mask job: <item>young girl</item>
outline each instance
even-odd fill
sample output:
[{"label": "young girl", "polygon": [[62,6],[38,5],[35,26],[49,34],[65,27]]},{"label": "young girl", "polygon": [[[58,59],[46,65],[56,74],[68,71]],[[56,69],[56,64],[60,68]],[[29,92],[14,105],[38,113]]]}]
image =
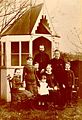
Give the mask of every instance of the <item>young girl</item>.
[{"label": "young girl", "polygon": [[49,90],[52,88],[49,87],[47,81],[46,83],[47,79],[45,74],[42,74],[42,78],[43,79],[39,80],[39,84],[40,84],[38,87],[38,105],[42,105],[43,106],[47,104],[49,95]]},{"label": "young girl", "polygon": [[49,91],[49,100],[53,106],[54,104],[55,106],[59,104],[59,92],[58,94],[59,90],[58,84],[53,73],[52,72],[52,68],[51,64],[48,64],[46,68],[45,73],[47,78],[47,82],[50,88],[53,88],[53,91],[52,89],[50,90]]},{"label": "young girl", "polygon": [[47,78],[47,82],[49,86],[49,87],[54,88],[54,87],[56,83],[54,75],[52,72],[52,68],[51,64],[48,64],[45,71],[45,74]]},{"label": "young girl", "polygon": [[40,75],[41,77],[39,69],[39,63],[37,61],[34,65],[35,71],[35,75],[37,83],[38,86],[38,83],[39,85],[38,80],[40,80]]}]

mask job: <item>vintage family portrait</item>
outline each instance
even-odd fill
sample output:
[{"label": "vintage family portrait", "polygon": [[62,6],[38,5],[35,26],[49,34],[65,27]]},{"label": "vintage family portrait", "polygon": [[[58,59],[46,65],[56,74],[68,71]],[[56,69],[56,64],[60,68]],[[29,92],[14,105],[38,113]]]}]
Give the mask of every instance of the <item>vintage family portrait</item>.
[{"label": "vintage family portrait", "polygon": [[24,0],[0,0],[0,120],[81,120],[82,116],[82,6],[82,0]]}]

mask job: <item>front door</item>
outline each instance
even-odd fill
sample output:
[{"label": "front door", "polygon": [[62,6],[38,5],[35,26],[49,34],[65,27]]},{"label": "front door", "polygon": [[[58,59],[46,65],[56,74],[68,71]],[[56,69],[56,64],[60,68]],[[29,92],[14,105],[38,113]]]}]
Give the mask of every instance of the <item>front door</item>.
[{"label": "front door", "polygon": [[40,45],[44,45],[45,47],[45,51],[49,56],[51,59],[51,41],[50,41],[47,39],[43,37],[40,37],[36,39],[33,41],[33,58],[39,51],[39,47]]}]

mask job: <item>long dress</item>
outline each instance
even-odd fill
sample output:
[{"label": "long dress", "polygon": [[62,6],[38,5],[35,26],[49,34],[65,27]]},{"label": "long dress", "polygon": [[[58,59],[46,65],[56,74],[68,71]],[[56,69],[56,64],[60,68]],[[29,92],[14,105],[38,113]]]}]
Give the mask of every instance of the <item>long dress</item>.
[{"label": "long dress", "polygon": [[31,65],[26,64],[28,65],[24,66],[23,71],[23,81],[25,81],[26,85],[26,90],[30,91],[32,93],[36,96],[37,94],[37,85],[35,73],[35,68]]},{"label": "long dress", "polygon": [[49,95],[49,92],[48,83],[40,81],[39,83],[40,85],[38,88],[38,101],[40,101],[46,103],[47,103]]},{"label": "long dress", "polygon": [[21,76],[14,76],[12,79],[12,87],[14,100],[19,100],[17,101],[21,102],[21,100],[25,100],[30,99],[33,97],[33,94],[29,91],[22,89],[19,88],[23,88],[21,81]]}]

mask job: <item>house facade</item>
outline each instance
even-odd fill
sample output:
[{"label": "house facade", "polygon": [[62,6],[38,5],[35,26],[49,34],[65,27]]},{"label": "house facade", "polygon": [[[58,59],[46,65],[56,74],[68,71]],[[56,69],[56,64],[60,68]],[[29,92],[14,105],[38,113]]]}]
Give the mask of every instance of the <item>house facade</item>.
[{"label": "house facade", "polygon": [[1,34],[0,45],[0,68],[1,66],[0,72],[0,76],[1,80],[0,85],[0,92],[1,98],[7,100],[5,101],[10,101],[11,99],[9,85],[7,78],[8,73],[12,77],[14,73],[14,69],[16,68],[20,68],[21,70],[21,76],[22,74],[23,67],[26,63],[26,59],[28,55],[32,56],[33,58],[38,51],[38,47],[41,43],[42,44],[45,46],[46,50],[46,52],[50,57],[51,59],[53,56],[53,51],[55,47],[54,37],[57,36],[54,31],[53,28],[53,27],[46,12],[44,14],[43,9],[43,4],[39,4],[39,5],[31,7],[30,9],[24,12],[22,16],[14,21],[9,27],[6,31]]}]

